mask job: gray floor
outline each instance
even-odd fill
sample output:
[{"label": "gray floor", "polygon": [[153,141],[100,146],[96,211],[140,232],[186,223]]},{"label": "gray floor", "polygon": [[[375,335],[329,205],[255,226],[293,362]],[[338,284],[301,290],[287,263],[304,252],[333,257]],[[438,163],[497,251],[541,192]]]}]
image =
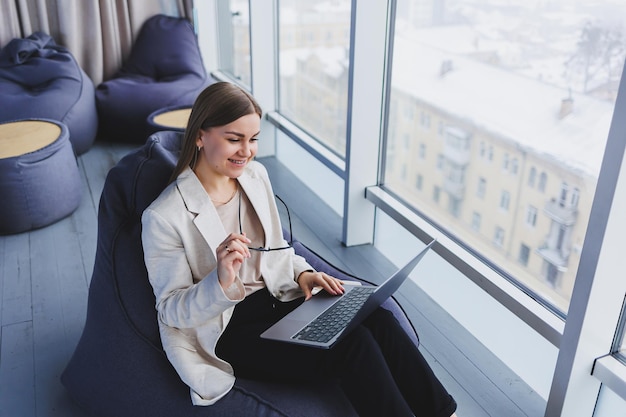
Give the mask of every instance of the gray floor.
[{"label": "gray floor", "polygon": [[[85,317],[88,287],[95,256],[97,228],[97,206],[107,171],[134,146],[116,144],[96,143],[90,151],[78,158],[84,189],[81,205],[72,215],[46,228],[16,235],[0,236],[0,417],[19,417],[84,416],[82,412],[70,399],[58,379],[80,336]],[[545,402],[440,308],[413,283],[405,283],[397,297],[419,332],[424,354],[437,374],[459,403],[458,417],[493,417],[543,416]],[[294,236],[339,268],[377,282],[394,267],[371,246],[347,248],[340,243],[341,219],[329,208],[315,198],[274,158],[260,160],[268,167],[276,191],[290,207]]]}]

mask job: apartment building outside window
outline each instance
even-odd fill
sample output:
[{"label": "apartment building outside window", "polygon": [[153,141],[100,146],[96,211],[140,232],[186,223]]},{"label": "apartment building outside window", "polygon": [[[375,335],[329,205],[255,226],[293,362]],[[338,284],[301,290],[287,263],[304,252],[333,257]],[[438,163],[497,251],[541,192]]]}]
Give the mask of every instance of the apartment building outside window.
[{"label": "apartment building outside window", "polygon": [[250,43],[250,15],[249,2],[246,0],[229,0],[229,7],[223,9],[223,13],[220,17],[220,30],[228,34],[224,37],[227,41],[223,43],[223,50],[220,57],[222,71],[244,86],[249,89],[252,84],[251,74]]},{"label": "apartment building outside window", "polygon": [[[347,119],[351,5],[350,0],[340,0],[331,2],[317,0],[313,1],[281,0],[279,10],[279,63],[279,112],[329,149],[340,156],[346,156],[346,129]],[[407,114],[411,114],[411,108]]]},{"label": "apartment building outside window", "polygon": [[[582,246],[608,131],[625,51],[623,39],[615,44],[600,41],[594,46],[602,52],[591,54],[588,49],[592,30],[620,40],[618,30],[601,19],[592,20],[595,15],[607,16],[602,8],[571,6],[566,2],[505,5],[492,0],[447,2],[439,7],[425,7],[422,1],[398,0],[396,16],[390,89],[389,125],[402,124],[402,118],[395,115],[405,106],[414,106],[418,114],[429,114],[447,125],[444,145],[426,134],[419,139],[434,151],[441,148],[440,173],[432,172],[432,181],[439,182],[441,202],[447,201],[448,212],[437,211],[437,205],[419,194],[407,195],[401,180],[391,172],[385,172],[385,186],[396,191],[463,243],[476,248],[509,278],[536,294],[544,295],[548,303],[566,314],[578,263],[578,255],[570,248]],[[495,207],[508,213],[493,239],[498,247],[504,235],[518,248],[524,241],[530,252],[539,251],[547,265],[530,261],[522,268],[503,251],[490,249],[479,243],[477,235],[463,228],[478,200],[484,197],[484,178],[489,178],[490,187],[503,190]],[[403,139],[388,131],[387,144]],[[567,181],[567,191],[557,188],[557,178]],[[463,192],[468,184],[479,184],[476,192]],[[481,163],[498,157],[499,166]],[[516,227],[517,223],[534,225],[533,229]],[[575,208],[571,206],[572,197],[579,202]],[[538,209],[527,212],[523,208],[531,206]],[[546,279],[542,281],[535,279],[542,274]],[[519,174],[527,181],[515,180]],[[559,14],[563,19],[552,19]]]}]

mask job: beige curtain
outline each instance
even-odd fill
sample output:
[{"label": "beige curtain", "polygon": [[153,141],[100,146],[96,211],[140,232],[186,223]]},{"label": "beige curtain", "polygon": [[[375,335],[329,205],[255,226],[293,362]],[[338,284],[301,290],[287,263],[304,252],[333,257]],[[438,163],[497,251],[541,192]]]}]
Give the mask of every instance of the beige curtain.
[{"label": "beige curtain", "polygon": [[129,53],[133,43],[143,23],[150,17],[156,14],[184,17],[192,21],[193,11],[193,0],[0,0],[0,48],[7,44],[12,38],[24,38],[36,31],[42,31],[50,35],[59,44],[68,48],[85,71],[96,85],[109,78],[118,70]]}]

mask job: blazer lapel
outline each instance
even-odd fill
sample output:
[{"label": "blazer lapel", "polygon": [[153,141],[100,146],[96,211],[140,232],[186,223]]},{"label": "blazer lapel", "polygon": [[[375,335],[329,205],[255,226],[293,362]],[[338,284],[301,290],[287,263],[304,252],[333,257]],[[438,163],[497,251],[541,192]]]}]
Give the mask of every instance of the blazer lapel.
[{"label": "blazer lapel", "polygon": [[[193,221],[215,256],[216,247],[226,238],[227,234],[215,208],[199,180],[189,167],[177,178],[177,185],[188,211],[196,216]],[[253,206],[264,230],[266,241],[272,232],[268,229],[268,224],[271,223],[271,212],[263,180],[247,171],[245,171],[237,180]]]},{"label": "blazer lapel", "polygon": [[212,253],[216,258],[216,247],[226,238],[227,234],[214,206],[199,180],[189,167],[177,178],[177,185],[188,211],[194,215],[193,222],[211,249]]},{"label": "blazer lapel", "polygon": [[250,201],[262,225],[266,241],[265,245],[270,235],[270,230],[268,230],[268,224],[270,223],[271,213],[267,198],[266,189],[261,179],[255,175],[252,175],[247,171],[238,178],[239,183]]}]

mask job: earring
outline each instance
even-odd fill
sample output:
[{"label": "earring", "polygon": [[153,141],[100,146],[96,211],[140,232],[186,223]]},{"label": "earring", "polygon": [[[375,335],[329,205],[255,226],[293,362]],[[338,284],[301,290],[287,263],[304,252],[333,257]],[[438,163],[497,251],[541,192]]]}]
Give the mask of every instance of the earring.
[{"label": "earring", "polygon": [[201,146],[197,146],[197,152],[193,154],[192,160],[190,162],[190,166],[193,170],[194,169],[198,159],[198,154],[199,154],[201,150]]}]

